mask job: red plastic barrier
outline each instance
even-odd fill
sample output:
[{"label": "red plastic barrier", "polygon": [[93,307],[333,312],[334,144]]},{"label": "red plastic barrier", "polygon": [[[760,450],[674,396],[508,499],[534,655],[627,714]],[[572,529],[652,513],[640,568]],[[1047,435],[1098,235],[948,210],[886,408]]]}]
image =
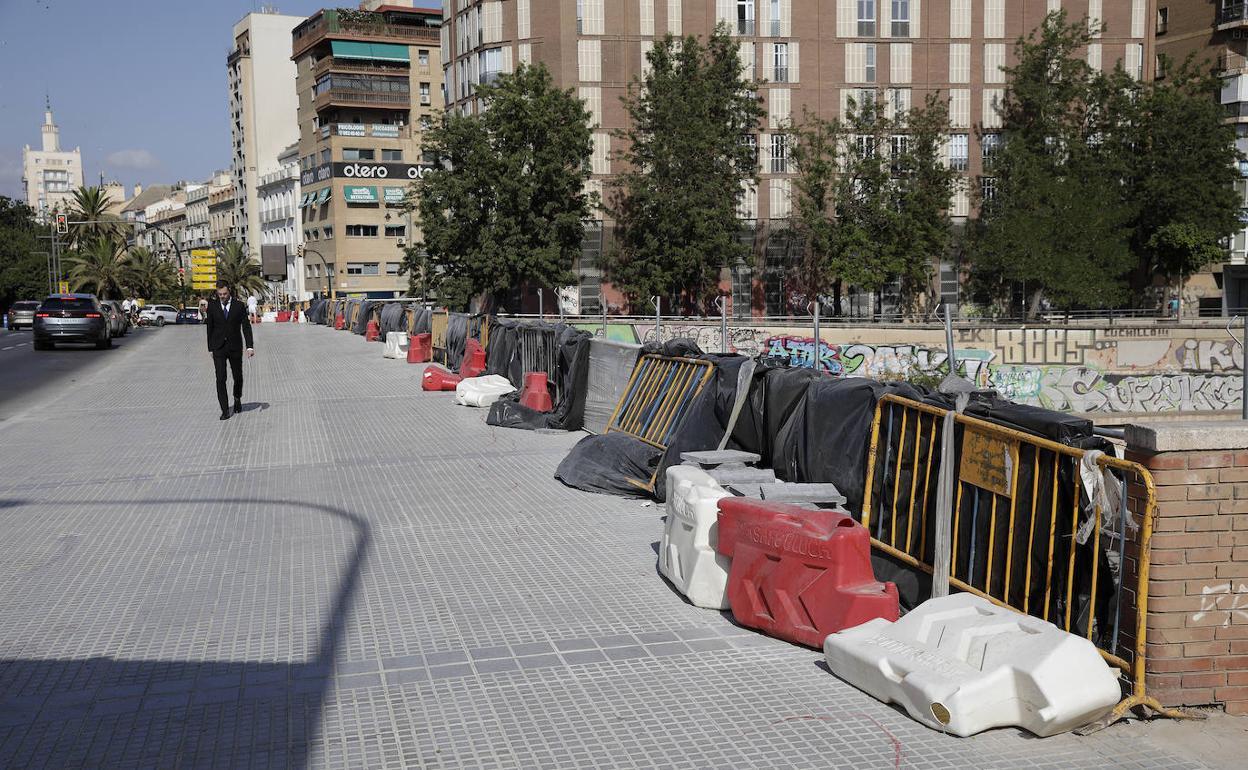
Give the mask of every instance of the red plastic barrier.
[{"label": "red plastic barrier", "polygon": [[294,323],[298,323],[300,314],[301,311],[295,310],[296,311],[291,311],[290,315],[289,322]]},{"label": "red plastic barrier", "polygon": [[343,314],[336,314],[334,326],[335,330],[342,330],[345,325],[345,319]]},{"label": "red plastic barrier", "polygon": [[548,379],[546,374],[541,372],[527,372],[524,376],[524,382],[520,400],[521,405],[539,412],[547,413],[553,411],[553,405],[548,386]]},{"label": "red plastic barrier", "polygon": [[879,617],[895,622],[899,616],[899,599],[895,584],[876,581],[870,561],[870,538],[867,530],[849,516],[832,510],[816,510],[746,498],[730,497],[719,500],[717,552],[732,559],[727,590],[732,612],[738,623],[791,642],[819,648],[828,635]]},{"label": "red plastic barrier", "polygon": [[380,337],[380,330],[379,323],[374,320],[368,320],[366,328],[366,333],[365,338],[366,342],[371,342],[378,341]]},{"label": "red plastic barrier", "polygon": [[477,340],[470,338],[466,342],[464,358],[460,368],[460,374],[466,378],[478,377],[486,371],[486,353]]},{"label": "red plastic barrier", "polygon": [[410,335],[409,340],[409,346],[407,356],[407,363],[423,363],[431,360],[431,339],[432,335],[428,333]]},{"label": "red plastic barrier", "polygon": [[422,389],[426,391],[454,391],[463,378],[438,365],[430,365],[422,374]]},{"label": "red plastic barrier", "polygon": [[291,314],[290,311],[278,311],[276,315],[276,322],[289,322]]}]

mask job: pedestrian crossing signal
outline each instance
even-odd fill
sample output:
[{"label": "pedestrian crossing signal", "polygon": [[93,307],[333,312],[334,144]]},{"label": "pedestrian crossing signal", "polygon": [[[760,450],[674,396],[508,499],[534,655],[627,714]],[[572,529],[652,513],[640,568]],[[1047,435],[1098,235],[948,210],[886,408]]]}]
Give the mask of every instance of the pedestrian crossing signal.
[{"label": "pedestrian crossing signal", "polygon": [[68,226],[67,215],[59,213],[55,215],[55,225],[57,234],[62,234],[60,235],[68,234]]}]

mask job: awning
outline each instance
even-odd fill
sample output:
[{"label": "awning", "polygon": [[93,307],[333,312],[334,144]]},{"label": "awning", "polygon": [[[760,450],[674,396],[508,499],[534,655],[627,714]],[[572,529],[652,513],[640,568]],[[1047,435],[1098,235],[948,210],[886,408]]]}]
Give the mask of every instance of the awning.
[{"label": "awning", "polygon": [[376,187],[370,186],[344,186],[344,200],[348,203],[377,203],[378,199]]},{"label": "awning", "polygon": [[388,204],[400,204],[404,202],[405,196],[405,187],[384,187],[384,201]]},{"label": "awning", "polygon": [[321,191],[318,201],[319,204],[323,204],[329,200],[332,194],[332,187],[327,187]]},{"label": "awning", "polygon": [[410,62],[408,47],[404,45],[381,43],[342,41],[331,41],[332,54],[336,58]]},{"label": "awning", "polygon": [[299,206],[301,208],[305,207],[308,203],[310,194],[308,193],[304,193],[301,199]]}]

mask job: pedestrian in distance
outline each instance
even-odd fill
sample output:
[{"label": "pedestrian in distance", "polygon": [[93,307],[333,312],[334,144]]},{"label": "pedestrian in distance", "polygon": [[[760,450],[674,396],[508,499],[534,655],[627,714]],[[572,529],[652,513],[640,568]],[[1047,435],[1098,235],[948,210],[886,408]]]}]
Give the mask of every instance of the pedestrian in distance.
[{"label": "pedestrian in distance", "polygon": [[217,395],[221,411],[219,420],[227,420],[231,416],[226,386],[226,367],[228,363],[233,378],[234,414],[242,413],[241,395],[243,390],[242,363],[245,339],[245,351],[248,358],[254,356],[253,336],[247,310],[242,301],[233,298],[229,285],[224,281],[218,281],[215,301],[209,302],[206,323],[207,347],[213,358],[215,370]]},{"label": "pedestrian in distance", "polygon": [[254,323],[258,321],[257,310],[258,299],[255,294],[251,294],[248,298],[247,302],[248,314],[251,322]]}]

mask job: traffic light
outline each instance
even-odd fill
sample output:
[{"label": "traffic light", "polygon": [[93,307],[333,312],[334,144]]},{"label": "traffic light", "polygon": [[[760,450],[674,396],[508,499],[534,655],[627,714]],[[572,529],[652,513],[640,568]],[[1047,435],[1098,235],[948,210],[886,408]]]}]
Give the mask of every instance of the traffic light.
[{"label": "traffic light", "polygon": [[62,234],[60,235],[68,234],[68,223],[67,214],[57,213],[55,216],[55,226],[57,234]]},{"label": "traffic light", "polygon": [[178,272],[180,276],[184,276],[185,274],[185,268],[180,266],[178,268]]}]

